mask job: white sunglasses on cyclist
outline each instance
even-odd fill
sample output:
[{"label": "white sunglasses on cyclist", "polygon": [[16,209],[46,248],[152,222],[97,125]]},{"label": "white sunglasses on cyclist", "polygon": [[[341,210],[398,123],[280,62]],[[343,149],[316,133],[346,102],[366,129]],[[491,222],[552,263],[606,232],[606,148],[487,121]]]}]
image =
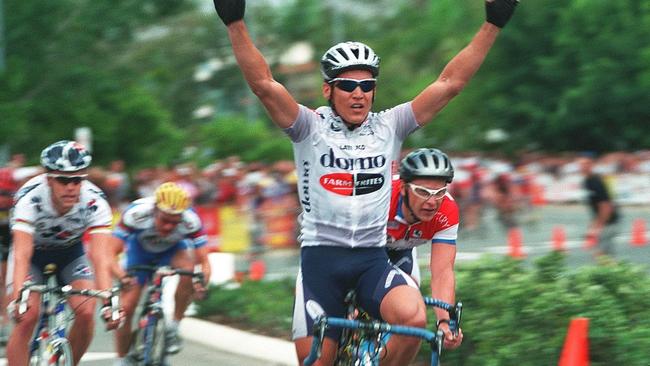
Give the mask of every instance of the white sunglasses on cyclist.
[{"label": "white sunglasses on cyclist", "polygon": [[447,185],[439,189],[431,189],[411,183],[408,184],[412,192],[418,197],[425,200],[428,200],[433,197],[436,201],[437,200],[443,199],[447,192]]}]

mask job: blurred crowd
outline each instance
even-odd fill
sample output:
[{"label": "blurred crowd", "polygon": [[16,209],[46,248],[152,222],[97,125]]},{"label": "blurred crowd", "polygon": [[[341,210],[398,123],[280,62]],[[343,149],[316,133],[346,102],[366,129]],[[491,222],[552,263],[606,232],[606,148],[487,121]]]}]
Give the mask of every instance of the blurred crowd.
[{"label": "blurred crowd", "polygon": [[[151,195],[158,185],[166,181],[175,181],[189,192],[198,207],[234,207],[239,214],[246,215],[253,240],[259,245],[269,245],[262,239],[269,230],[282,230],[295,239],[277,246],[296,246],[296,218],[300,210],[296,186],[297,179],[293,161],[281,161],[273,163],[245,162],[234,156],[201,167],[188,163],[167,167],[155,167],[131,171],[122,160],[115,160],[105,167],[94,166],[89,172],[89,179],[104,190],[113,208],[118,212],[134,199]],[[534,211],[532,207],[549,203],[578,203],[585,199],[578,159],[586,154],[547,155],[536,153],[522,154],[515,160],[475,153],[451,154],[456,172],[451,191],[461,210],[461,224],[465,230],[475,230],[480,223],[480,217],[486,206],[497,210],[499,220],[506,229],[521,224],[518,220],[526,220]],[[595,159],[594,171],[605,177],[615,201],[624,204],[650,204],[650,150],[631,153],[617,152],[601,156]],[[41,172],[40,167],[24,166],[24,156],[16,154],[2,170],[11,170],[16,185]]]}]

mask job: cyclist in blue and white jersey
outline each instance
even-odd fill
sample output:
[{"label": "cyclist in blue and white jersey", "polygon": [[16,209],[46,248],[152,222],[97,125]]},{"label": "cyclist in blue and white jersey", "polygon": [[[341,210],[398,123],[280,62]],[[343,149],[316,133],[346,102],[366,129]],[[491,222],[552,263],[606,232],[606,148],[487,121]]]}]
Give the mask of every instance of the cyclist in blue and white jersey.
[{"label": "cyclist in blue and white jersey", "polygon": [[[379,73],[379,58],[369,46],[359,42],[343,42],[331,47],[321,58],[322,92],[330,105],[313,110],[297,103],[285,87],[275,80],[263,56],[253,43],[243,19],[245,10],[245,0],[214,0],[217,13],[226,26],[236,60],[251,90],[258,96],[274,123],[285,131],[293,143],[294,157],[298,175],[298,190],[302,208],[301,222],[301,267],[296,294],[293,337],[300,363],[307,356],[312,340],[310,332],[314,320],[320,315],[344,316],[343,298],[348,289],[356,289],[361,306],[372,315],[393,323],[417,326],[425,325],[425,309],[420,293],[410,277],[389,263],[384,247],[386,243],[386,226],[390,200],[391,165],[398,155],[403,140],[411,133],[429,121],[460,91],[479,68],[500,31],[514,11],[517,0],[487,0],[486,5],[487,19],[468,46],[452,59],[436,80],[412,100],[380,113],[371,112]],[[419,347],[419,341],[406,337],[395,336],[388,343],[389,364],[405,365],[413,358]],[[319,364],[331,364],[334,360],[338,331],[328,332]]]},{"label": "cyclist in blue and white jersey", "polygon": [[[193,271],[195,264],[201,264],[203,275],[208,279],[210,275],[210,267],[207,258],[207,238],[204,233],[200,217],[190,208],[191,199],[185,190],[174,182],[166,182],[157,188],[154,196],[134,201],[123,213],[120,221],[113,233],[112,247],[115,255],[125,250],[124,267],[114,262],[113,271],[115,277],[127,281],[129,285],[121,292],[121,303],[124,308],[126,318],[124,326],[116,331],[116,345],[119,363],[129,363],[123,360],[127,354],[131,340],[131,326],[132,318],[144,285],[151,274],[150,272],[137,272],[135,281],[131,281],[126,275],[128,268],[135,265],[171,266],[175,268]],[[180,341],[178,337],[178,325],[191,300],[193,289],[201,295],[205,292],[204,285],[199,283],[192,284],[192,279],[186,276],[181,276],[176,290],[174,316],[167,329],[166,352],[172,354],[180,351]]]},{"label": "cyclist in blue and white jersey", "polygon": [[[50,145],[41,152],[41,163],[47,172],[30,179],[16,193],[11,222],[13,241],[9,259],[8,280],[10,295],[14,302],[25,281],[29,279],[37,283],[43,283],[43,268],[50,263],[56,264],[59,284],[69,284],[74,288],[88,288],[111,289],[109,249],[111,210],[102,191],[86,179],[91,157],[87,150],[78,142],[63,140]],[[28,301],[29,309],[21,316],[14,305],[11,311],[16,322],[7,346],[8,364],[17,366],[28,365],[28,344],[39,316],[39,294],[33,293]],[[76,316],[68,336],[73,352],[74,364],[78,363],[90,344],[94,333],[94,322],[95,300],[73,296],[68,301]],[[82,234],[89,233],[90,240],[88,254],[82,243]],[[108,329],[117,328],[118,322],[108,321]],[[105,320],[109,314],[105,305],[101,311]]]}]

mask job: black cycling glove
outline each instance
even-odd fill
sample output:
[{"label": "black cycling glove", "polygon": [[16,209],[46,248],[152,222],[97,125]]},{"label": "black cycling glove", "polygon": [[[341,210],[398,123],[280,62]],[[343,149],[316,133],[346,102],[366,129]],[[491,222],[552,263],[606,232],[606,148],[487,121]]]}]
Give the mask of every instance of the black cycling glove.
[{"label": "black cycling glove", "polygon": [[243,19],[245,10],[245,0],[213,0],[216,10],[220,18],[221,18],[225,25],[228,25],[233,22]]},{"label": "black cycling glove", "polygon": [[488,22],[493,24],[500,28],[504,27],[511,17],[519,0],[489,0],[485,2],[486,10],[486,17]]}]

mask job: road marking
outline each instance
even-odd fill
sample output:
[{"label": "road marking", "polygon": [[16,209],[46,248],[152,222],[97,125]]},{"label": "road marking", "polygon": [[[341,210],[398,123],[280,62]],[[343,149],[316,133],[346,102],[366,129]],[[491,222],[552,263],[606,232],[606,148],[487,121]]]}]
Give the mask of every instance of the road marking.
[{"label": "road marking", "polygon": [[[88,352],[82,357],[82,361],[93,361],[102,360],[113,359],[117,356],[115,352]],[[5,358],[0,358],[0,366],[6,366],[7,364],[7,359]]]}]

